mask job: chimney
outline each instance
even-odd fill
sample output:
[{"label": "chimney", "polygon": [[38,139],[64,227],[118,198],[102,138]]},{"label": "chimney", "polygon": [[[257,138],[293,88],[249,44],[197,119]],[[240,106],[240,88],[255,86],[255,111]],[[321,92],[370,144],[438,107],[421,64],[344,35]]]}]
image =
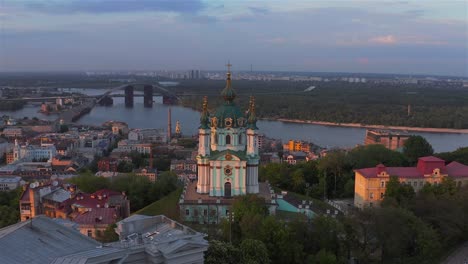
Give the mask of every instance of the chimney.
[{"label": "chimney", "polygon": [[171,118],[171,109],[169,106],[168,113],[168,122],[167,135],[167,139],[168,143],[170,143],[172,135],[171,132],[172,134]]}]

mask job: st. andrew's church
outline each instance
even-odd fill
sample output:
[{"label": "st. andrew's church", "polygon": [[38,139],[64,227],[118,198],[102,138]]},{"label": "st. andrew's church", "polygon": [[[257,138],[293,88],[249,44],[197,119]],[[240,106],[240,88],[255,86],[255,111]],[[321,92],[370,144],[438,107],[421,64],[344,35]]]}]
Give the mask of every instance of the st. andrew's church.
[{"label": "st. andrew's church", "polygon": [[256,194],[264,198],[271,215],[275,213],[277,204],[270,186],[266,183],[259,183],[258,176],[259,157],[258,146],[258,134],[257,119],[255,111],[255,99],[251,96],[248,109],[243,110],[235,104],[236,93],[232,87],[231,80],[230,63],[228,69],[225,88],[220,92],[224,102],[214,111],[208,112],[208,98],[204,97],[199,129],[198,128],[199,139],[197,160],[198,178],[196,182],[187,182],[179,200],[179,206],[181,217],[185,221],[203,223],[219,223],[221,218],[231,218],[230,207],[236,196],[251,194]]},{"label": "st. andrew's church", "polygon": [[242,111],[235,103],[236,94],[231,85],[231,75],[229,71],[227,74],[226,86],[221,94],[225,102],[217,109],[215,113],[210,115],[207,109],[207,101],[204,97],[202,115],[201,113],[199,132],[199,146],[197,159],[198,175],[197,192],[201,194],[208,194],[211,196],[219,196],[228,197],[250,193],[259,193],[258,176],[258,161],[259,163],[257,131],[254,99],[251,97],[249,108],[246,112]]}]

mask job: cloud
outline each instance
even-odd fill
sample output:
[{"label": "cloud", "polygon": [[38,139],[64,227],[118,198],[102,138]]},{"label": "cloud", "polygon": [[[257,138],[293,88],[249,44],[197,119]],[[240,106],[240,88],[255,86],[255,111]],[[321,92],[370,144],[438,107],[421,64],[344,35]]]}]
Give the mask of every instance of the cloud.
[{"label": "cloud", "polygon": [[358,64],[365,65],[369,64],[369,58],[365,57],[361,57],[363,58],[357,58],[357,60],[356,60]]},{"label": "cloud", "polygon": [[104,13],[119,13],[128,12],[151,11],[186,13],[197,13],[205,8],[201,0],[184,0],[180,1],[168,0],[96,0],[70,0],[66,1],[54,0],[28,1],[23,2],[10,0],[6,0],[2,4],[18,7],[22,7],[28,10],[46,13],[62,14],[65,13],[91,13],[95,14]]},{"label": "cloud", "polygon": [[264,42],[272,44],[285,44],[287,41],[287,39],[280,37],[277,37],[273,38],[265,39]]},{"label": "cloud", "polygon": [[371,38],[369,40],[370,43],[380,44],[387,45],[392,45],[397,43],[397,39],[392,35],[386,35],[384,36],[379,36]]},{"label": "cloud", "polygon": [[405,14],[406,14],[413,17],[418,17],[422,16],[426,13],[425,10],[421,9],[412,9],[405,12]]},{"label": "cloud", "polygon": [[270,12],[269,9],[265,8],[257,7],[249,7],[250,11],[255,14],[268,14]]}]

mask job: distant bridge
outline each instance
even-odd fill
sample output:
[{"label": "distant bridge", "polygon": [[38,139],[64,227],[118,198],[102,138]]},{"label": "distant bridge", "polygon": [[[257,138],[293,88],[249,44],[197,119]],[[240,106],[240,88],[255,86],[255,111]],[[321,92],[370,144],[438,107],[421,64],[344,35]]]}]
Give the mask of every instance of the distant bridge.
[{"label": "distant bridge", "polygon": [[[169,98],[173,101],[176,102],[180,100],[179,96],[172,92],[161,86],[156,84],[141,83],[135,82],[137,83],[130,83],[107,89],[103,94],[99,95],[89,96],[91,95],[80,95],[60,96],[34,97],[24,97],[8,99],[0,99],[0,101],[17,101],[22,100],[30,102],[38,102],[54,100],[58,99],[71,98],[85,98],[96,99],[96,103],[100,103],[102,99],[108,96],[111,96],[112,93],[120,90],[124,90],[127,87],[139,86],[141,85],[145,87],[151,87],[152,91],[151,95],[153,95],[155,89],[160,92],[163,97]],[[140,95],[131,95],[134,96],[142,96]],[[128,96],[127,94],[124,96]]]}]

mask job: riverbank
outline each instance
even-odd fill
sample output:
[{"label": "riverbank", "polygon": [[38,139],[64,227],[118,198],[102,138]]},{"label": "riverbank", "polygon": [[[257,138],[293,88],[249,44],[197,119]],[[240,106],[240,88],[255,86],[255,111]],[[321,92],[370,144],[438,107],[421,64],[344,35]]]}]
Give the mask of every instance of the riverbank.
[{"label": "riverbank", "polygon": [[289,123],[312,124],[326,126],[342,127],[361,128],[375,129],[390,130],[419,132],[436,133],[447,133],[464,134],[468,134],[468,129],[462,129],[440,128],[430,128],[416,127],[396,126],[374,125],[370,125],[355,123],[338,123],[319,121],[302,120],[294,119],[288,119],[280,118],[276,119],[270,118],[262,118],[262,120],[275,121],[279,121]]}]

